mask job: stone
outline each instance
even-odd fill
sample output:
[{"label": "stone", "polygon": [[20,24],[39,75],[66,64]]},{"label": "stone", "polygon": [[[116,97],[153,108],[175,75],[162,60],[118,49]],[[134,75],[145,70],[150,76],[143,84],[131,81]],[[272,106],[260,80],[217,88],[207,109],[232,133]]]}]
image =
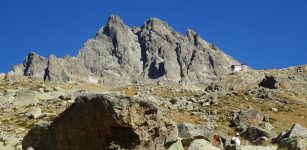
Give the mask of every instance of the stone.
[{"label": "stone", "polygon": [[276,112],[278,112],[278,109],[276,108],[271,108],[271,111]]},{"label": "stone", "polygon": [[299,137],[291,137],[289,138],[284,138],[281,140],[280,141],[278,147],[280,149],[295,150],[306,150],[307,148],[307,140],[305,139],[303,139]]},{"label": "stone", "polygon": [[265,122],[261,124],[260,127],[266,130],[270,131],[274,129],[274,127],[271,123],[267,122]]},{"label": "stone", "polygon": [[22,139],[21,138],[11,137],[6,137],[2,139],[4,142],[4,146],[10,147],[8,146],[13,147],[14,147],[20,143],[21,143]]},{"label": "stone", "polygon": [[291,129],[287,132],[281,132],[277,137],[273,139],[273,142],[278,143],[280,149],[284,148],[288,148],[290,150],[303,150],[307,149],[307,129],[304,127],[298,124],[294,124]]},{"label": "stone", "polygon": [[22,91],[18,91],[15,96],[15,99],[12,104],[15,106],[21,107],[26,106],[32,105],[36,105],[38,101],[36,97],[36,93],[34,91],[28,90],[20,90]]},{"label": "stone", "polygon": [[178,140],[178,141],[172,144],[167,150],[184,150],[184,148],[180,140]]},{"label": "stone", "polygon": [[214,146],[209,142],[203,139],[197,139],[193,141],[190,145],[188,149],[189,150],[219,150],[221,149]]},{"label": "stone", "polygon": [[165,138],[171,135],[174,136],[173,133],[175,125],[172,121],[167,119],[163,113],[153,104],[146,100],[142,100],[134,97],[127,97],[116,94],[111,94],[107,95],[94,95],[78,97],[75,102],[66,110],[57,117],[51,124],[47,123],[35,125],[24,138],[22,143],[23,149],[30,147],[37,149],[51,150],[56,149],[72,149],[79,150],[106,149],[114,147],[122,149],[136,149],[139,147],[145,147],[149,149],[165,149]]},{"label": "stone", "polygon": [[263,121],[265,116],[260,112],[260,110],[251,109],[246,111],[239,110],[241,111],[235,112],[233,113],[230,119],[232,126],[237,127],[241,127],[239,128],[245,129],[249,126],[258,126],[263,123]]},{"label": "stone", "polygon": [[295,137],[301,137],[307,139],[307,128],[304,127],[298,124],[294,124],[290,130],[290,131],[284,136],[288,138]]},{"label": "stone", "polygon": [[278,87],[278,85],[276,77],[272,76],[270,76],[266,75],[264,79],[259,83],[259,86],[262,87],[270,89],[277,89]]},{"label": "stone", "polygon": [[263,137],[267,137],[267,138],[271,139],[277,136],[277,134],[273,132],[263,129],[259,127],[251,126],[253,127],[248,127],[242,134],[245,138],[252,142],[253,142],[258,139]]},{"label": "stone", "polygon": [[207,128],[203,125],[196,125],[188,123],[181,123],[177,125],[179,136],[182,138],[195,138],[199,139],[200,138],[205,139],[209,139],[211,138],[213,133],[212,130],[211,130]]},{"label": "stone", "polygon": [[29,119],[33,119],[34,118],[35,119],[43,115],[41,109],[42,108],[37,107],[33,109],[28,113],[28,117]]},{"label": "stone", "polygon": [[16,99],[12,96],[0,96],[0,105],[5,105],[10,104]]}]

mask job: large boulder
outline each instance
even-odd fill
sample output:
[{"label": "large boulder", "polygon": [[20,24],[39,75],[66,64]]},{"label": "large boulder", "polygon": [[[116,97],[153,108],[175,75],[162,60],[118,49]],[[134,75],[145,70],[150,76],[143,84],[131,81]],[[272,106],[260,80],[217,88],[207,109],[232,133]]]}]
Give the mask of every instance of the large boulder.
[{"label": "large boulder", "polygon": [[290,150],[303,150],[307,149],[307,129],[304,127],[298,124],[294,124],[290,130],[288,132],[284,132],[280,133],[280,135],[274,139],[274,142],[278,143],[280,149],[285,148],[286,148]]},{"label": "large boulder", "polygon": [[17,91],[15,95],[15,98],[12,104],[15,106],[19,107],[23,107],[31,105],[36,105],[38,102],[37,95],[35,91],[29,90],[19,90],[21,91]]},{"label": "large boulder", "polygon": [[177,139],[179,135],[173,134],[173,132],[176,126],[170,120],[166,119],[162,113],[152,104],[147,101],[116,95],[94,95],[90,96],[86,96],[78,97],[74,103],[50,124],[37,125],[29,131],[29,133],[24,137],[23,144],[23,149],[30,147],[40,150],[69,149],[79,150],[112,149],[138,149],[142,148],[151,149],[165,149],[165,139],[170,136],[175,136],[170,139]]},{"label": "large boulder", "polygon": [[207,128],[203,125],[198,125],[187,123],[181,123],[177,125],[179,136],[182,138],[195,138],[210,139],[212,137],[213,131]]},{"label": "large boulder", "polygon": [[271,139],[277,136],[276,135],[274,132],[273,132],[263,129],[259,127],[258,127],[253,126],[249,127],[244,131],[242,135],[247,139],[252,142],[254,143],[255,142],[260,138],[267,137],[265,138]]},{"label": "large boulder", "polygon": [[265,88],[272,89],[277,89],[278,87],[278,83],[276,77],[272,76],[270,76],[266,75],[265,77],[258,85]]},{"label": "large boulder", "polygon": [[307,140],[305,139],[299,138],[301,137],[289,137],[291,138],[287,138],[281,139],[279,142],[279,146],[278,144],[279,149],[295,150],[307,150]]},{"label": "large boulder", "polygon": [[245,130],[247,127],[252,126],[258,126],[263,123],[265,117],[260,111],[260,110],[251,109],[246,111],[241,110],[233,113],[230,119],[232,126],[241,128],[241,129]]}]

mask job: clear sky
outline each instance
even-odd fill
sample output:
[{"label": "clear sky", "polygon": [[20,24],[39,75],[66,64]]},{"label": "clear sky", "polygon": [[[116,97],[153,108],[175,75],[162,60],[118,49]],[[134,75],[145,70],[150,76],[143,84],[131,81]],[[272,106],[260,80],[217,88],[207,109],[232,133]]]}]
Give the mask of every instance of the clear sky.
[{"label": "clear sky", "polygon": [[83,45],[86,40],[94,36],[97,30],[103,26],[111,14],[116,14],[120,16],[128,26],[141,26],[148,18],[157,17],[168,22],[175,30],[185,34],[187,28],[191,28],[201,35],[207,41],[215,44],[226,53],[232,56],[241,62],[247,64],[256,69],[271,68],[282,68],[295,65],[307,64],[307,0],[208,0],[96,0],[0,0],[0,72],[5,72],[9,71],[12,65],[21,63],[29,52],[33,51],[47,58],[51,53],[61,57],[67,54],[74,56]]}]

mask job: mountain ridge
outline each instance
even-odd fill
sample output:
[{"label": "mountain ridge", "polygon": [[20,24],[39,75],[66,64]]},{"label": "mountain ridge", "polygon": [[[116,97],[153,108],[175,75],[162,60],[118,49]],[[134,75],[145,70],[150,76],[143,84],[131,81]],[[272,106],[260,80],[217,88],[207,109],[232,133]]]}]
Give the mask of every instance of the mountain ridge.
[{"label": "mountain ridge", "polygon": [[53,54],[47,59],[35,53],[30,53],[22,64],[14,66],[10,74],[20,76],[32,76],[47,81],[53,81],[66,82],[70,81],[81,82],[101,83],[108,85],[128,85],[133,83],[144,82],[168,81],[180,83],[186,85],[204,86],[208,85],[217,79],[232,72],[231,65],[240,65],[240,63],[220,50],[215,46],[202,39],[197,33],[190,29],[187,30],[187,34],[185,35],[175,31],[166,22],[156,18],[151,18],[145,22],[143,26],[135,28],[131,28],[124,23],[119,16],[111,15],[108,20],[105,26],[98,30],[95,36],[84,43],[84,45],[79,51],[77,55],[73,57],[68,56],[63,58],[58,58]]}]

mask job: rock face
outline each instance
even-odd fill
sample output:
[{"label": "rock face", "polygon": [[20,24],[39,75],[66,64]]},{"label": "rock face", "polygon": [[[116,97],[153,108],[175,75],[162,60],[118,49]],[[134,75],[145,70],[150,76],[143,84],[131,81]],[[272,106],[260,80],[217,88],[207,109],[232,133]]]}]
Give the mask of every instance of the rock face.
[{"label": "rock face", "polygon": [[47,59],[30,52],[23,64],[14,66],[10,74],[21,76],[32,76],[44,80],[65,82],[69,81],[101,83],[108,85],[125,85],[137,82],[150,82],[159,80],[177,82],[187,85],[191,85],[202,86],[207,85],[218,78],[231,73],[231,65],[241,64],[226,54],[225,54],[212,44],[206,42],[196,33],[192,30],[188,30],[185,36],[175,31],[166,23],[156,18],[150,19],[140,28],[131,28],[124,24],[122,20],[117,16],[111,16],[104,27],[99,30],[94,37],[88,40],[81,49],[78,55],[74,57],[56,58],[53,54]]},{"label": "rock face", "polygon": [[58,149],[92,150],[105,149],[136,149],[140,148],[155,149],[164,149],[165,139],[177,139],[178,135],[172,133],[177,130],[176,125],[174,125],[161,114],[156,107],[148,102],[127,97],[112,95],[94,95],[92,96],[85,96],[77,98],[75,103],[65,111],[49,125],[45,124],[32,128],[30,132],[25,137],[23,141],[23,149],[30,147],[37,149],[51,150]]}]

